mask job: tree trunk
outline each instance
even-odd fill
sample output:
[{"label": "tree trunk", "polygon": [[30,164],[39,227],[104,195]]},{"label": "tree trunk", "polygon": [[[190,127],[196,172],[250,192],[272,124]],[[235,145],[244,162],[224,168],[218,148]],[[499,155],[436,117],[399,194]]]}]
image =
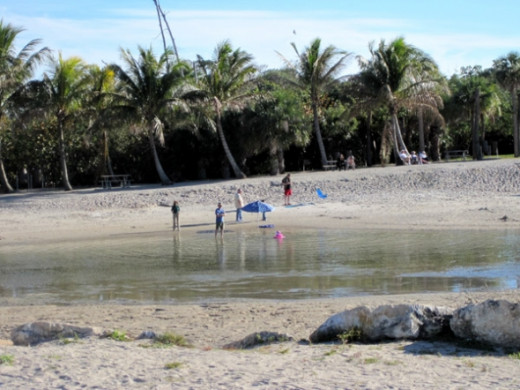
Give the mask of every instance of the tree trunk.
[{"label": "tree trunk", "polygon": [[513,125],[514,147],[514,156],[519,158],[520,154],[520,133],[518,115],[519,117],[518,106],[518,92],[515,87],[512,94],[513,104]]},{"label": "tree trunk", "polygon": [[425,151],[425,144],[424,127],[424,123],[423,112],[422,108],[418,108],[418,121],[419,141],[419,152]]},{"label": "tree trunk", "polygon": [[70,191],[73,189],[70,183],[68,175],[67,160],[65,143],[63,127],[63,123],[61,119],[58,119],[59,141],[60,164],[61,168],[62,176],[62,182],[65,190]]},{"label": "tree trunk", "polygon": [[8,180],[5,170],[2,153],[2,142],[0,138],[0,182],[5,192],[9,193],[14,192],[14,191]]},{"label": "tree trunk", "polygon": [[109,148],[108,135],[106,130],[103,130],[103,153],[105,165],[104,169],[105,168],[106,168],[109,175],[114,175],[113,168],[111,162],[109,151]]},{"label": "tree trunk", "polygon": [[440,161],[440,139],[441,129],[440,127],[436,125],[432,125],[430,128],[431,140],[431,148],[430,153],[431,151],[430,157],[432,162],[435,161]]},{"label": "tree trunk", "polygon": [[477,88],[474,95],[474,105],[472,123],[472,150],[473,160],[480,160],[482,159],[480,151],[479,138],[479,132],[480,110],[480,92],[478,88]]},{"label": "tree trunk", "polygon": [[150,127],[148,134],[149,141],[155,166],[162,185],[168,185],[172,184],[172,182],[166,174],[163,168],[158,155],[155,143],[155,139],[153,131],[154,130]]},{"label": "tree trunk", "polygon": [[270,170],[270,174],[272,175],[276,175],[279,173],[278,152],[278,148],[277,143],[273,138],[270,143],[269,154]]},{"label": "tree trunk", "polygon": [[230,150],[225,137],[222,126],[221,119],[221,111],[220,109],[221,105],[218,99],[214,97],[214,101],[216,113],[216,121],[217,131],[223,147],[224,151],[229,163],[231,166],[236,177],[242,179],[247,177],[241,170],[235,160]]},{"label": "tree trunk", "polygon": [[312,105],[313,117],[313,126],[320,153],[322,167],[327,164],[327,157],[324,145],[320,128],[319,123],[318,107],[317,103],[313,97]]},{"label": "tree trunk", "polygon": [[368,167],[371,167],[373,163],[372,158],[372,143],[371,130],[372,112],[369,112],[368,116],[366,120],[366,162]]}]

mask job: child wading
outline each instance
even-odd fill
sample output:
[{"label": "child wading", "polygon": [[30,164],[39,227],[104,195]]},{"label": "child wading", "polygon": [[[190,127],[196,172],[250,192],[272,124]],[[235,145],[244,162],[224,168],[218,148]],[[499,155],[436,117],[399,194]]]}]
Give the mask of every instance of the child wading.
[{"label": "child wading", "polygon": [[178,201],[174,201],[171,209],[173,217],[173,230],[178,230],[180,231],[179,219],[180,207],[178,203]]}]

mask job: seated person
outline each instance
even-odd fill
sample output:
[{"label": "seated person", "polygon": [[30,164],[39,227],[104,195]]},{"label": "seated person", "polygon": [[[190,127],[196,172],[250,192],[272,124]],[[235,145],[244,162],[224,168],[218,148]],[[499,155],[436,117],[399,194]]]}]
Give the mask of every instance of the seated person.
[{"label": "seated person", "polygon": [[415,151],[412,151],[412,153],[410,157],[410,160],[411,164],[418,164],[419,162],[419,158]]},{"label": "seated person", "polygon": [[404,149],[400,151],[399,155],[401,159],[405,165],[410,165],[411,160],[411,156],[407,153],[405,149]]},{"label": "seated person", "polygon": [[427,164],[428,162],[428,158],[426,153],[424,152],[426,151],[421,151],[419,154],[419,163],[422,164]]},{"label": "seated person", "polygon": [[356,165],[355,163],[355,159],[351,152],[349,154],[346,161],[346,168],[349,169],[355,169]]},{"label": "seated person", "polygon": [[337,160],[337,164],[336,162],[337,168],[339,170],[341,170],[346,168],[345,163],[345,158],[343,154],[342,153],[338,156]]}]

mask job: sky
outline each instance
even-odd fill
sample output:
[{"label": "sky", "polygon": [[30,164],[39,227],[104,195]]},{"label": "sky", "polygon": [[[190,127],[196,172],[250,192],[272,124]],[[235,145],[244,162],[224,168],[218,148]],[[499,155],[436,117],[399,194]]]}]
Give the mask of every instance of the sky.
[{"label": "sky", "polygon": [[[417,0],[276,0],[248,1],[228,0],[159,0],[173,34],[179,55],[182,59],[195,60],[198,55],[211,60],[216,45],[228,39],[234,48],[239,48],[253,55],[255,63],[266,68],[276,69],[284,66],[284,58],[292,62],[297,58],[291,43],[295,44],[299,51],[304,51],[315,38],[320,38],[324,47],[330,45],[353,54],[344,71],[346,75],[358,72],[356,56],[369,57],[369,43],[389,42],[399,37],[431,56],[447,77],[459,72],[461,67],[479,65],[485,68],[491,67],[494,60],[513,51],[520,52],[520,30],[518,23],[520,4],[517,0],[439,0],[432,2]],[[162,51],[162,41],[154,0],[70,0],[66,1],[40,0],[0,0],[0,20],[24,29],[15,45],[19,49],[32,39],[41,39],[41,44],[66,58],[77,55],[90,64],[121,63],[120,49],[128,49],[137,56],[137,47],[153,48],[158,56]]]}]

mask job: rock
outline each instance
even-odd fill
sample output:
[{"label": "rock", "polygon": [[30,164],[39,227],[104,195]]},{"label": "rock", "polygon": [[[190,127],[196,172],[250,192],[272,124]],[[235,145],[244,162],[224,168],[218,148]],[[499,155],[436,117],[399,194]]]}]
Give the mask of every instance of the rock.
[{"label": "rock", "polygon": [[47,322],[35,322],[33,323],[28,323],[15,328],[11,333],[11,339],[14,345],[28,346],[37,344],[43,342],[63,338],[77,337],[82,338],[101,334],[100,328],[83,327]]},{"label": "rock", "polygon": [[454,334],[458,337],[467,340],[472,340],[496,346],[516,348],[520,348],[520,306],[516,303],[511,303],[505,300],[489,300],[475,305],[473,304],[458,309],[454,312],[450,322],[450,326]]},{"label": "rock", "polygon": [[358,329],[360,340],[373,342],[391,339],[427,339],[450,332],[449,323],[451,316],[451,309],[418,305],[402,305],[384,305],[371,310],[363,306],[336,314],[331,317],[315,331],[310,336],[310,341],[314,343],[338,340],[339,335],[345,334]]},{"label": "rock", "polygon": [[144,339],[155,339],[157,336],[155,332],[151,330],[145,330],[139,335],[137,339],[139,340]]},{"label": "rock", "polygon": [[225,349],[246,349],[255,347],[260,345],[264,345],[283,342],[290,341],[294,339],[284,334],[280,334],[275,332],[261,331],[263,332],[256,332],[247,336],[243,339],[239,341],[233,342],[222,347]]}]

